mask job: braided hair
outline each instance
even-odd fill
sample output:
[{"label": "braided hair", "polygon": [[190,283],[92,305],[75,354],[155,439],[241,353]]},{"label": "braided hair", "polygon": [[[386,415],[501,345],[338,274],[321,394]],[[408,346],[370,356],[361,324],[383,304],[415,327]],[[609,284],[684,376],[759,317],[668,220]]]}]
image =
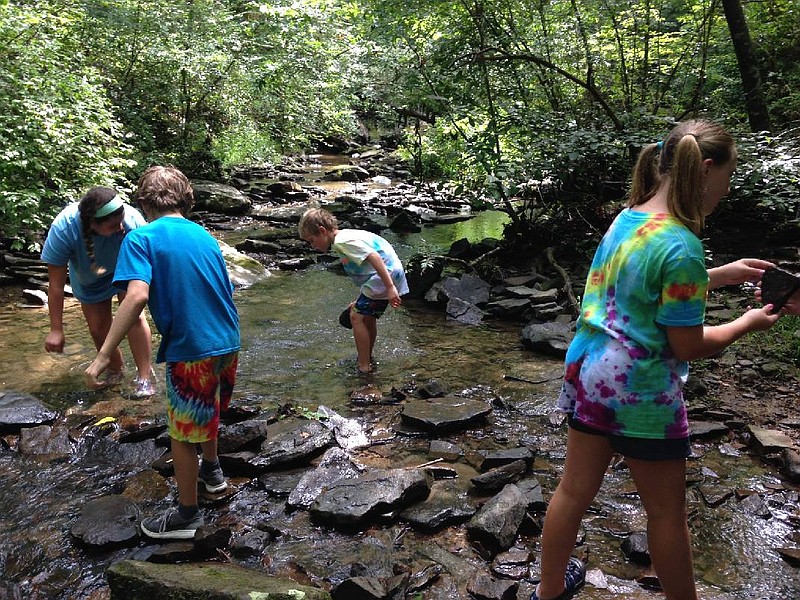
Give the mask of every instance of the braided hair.
[{"label": "braided hair", "polygon": [[92,235],[92,222],[100,223],[112,217],[117,217],[124,212],[124,206],[102,217],[95,217],[97,210],[113,199],[118,193],[112,188],[101,186],[97,186],[90,189],[81,199],[79,203],[79,213],[81,224],[84,243],[90,260],[92,264],[91,267],[94,273],[98,275],[103,275],[107,270],[103,267],[96,264],[94,245]]}]

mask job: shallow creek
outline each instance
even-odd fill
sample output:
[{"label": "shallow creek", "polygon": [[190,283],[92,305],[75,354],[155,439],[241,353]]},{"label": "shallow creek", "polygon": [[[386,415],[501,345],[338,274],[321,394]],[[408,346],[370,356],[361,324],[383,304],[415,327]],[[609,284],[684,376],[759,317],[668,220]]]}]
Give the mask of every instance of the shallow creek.
[{"label": "shallow creek", "polygon": [[[519,340],[519,325],[495,323],[474,328],[448,323],[441,311],[409,302],[397,310],[389,310],[380,322],[376,358],[380,364],[371,382],[384,391],[435,378],[454,393],[492,400],[495,408],[487,424],[445,437],[468,453],[523,444],[538,451],[534,469],[548,498],[563,466],[565,431],[549,424],[562,368],[561,362],[524,351]],[[313,411],[321,404],[361,422],[370,434],[391,430],[401,406],[352,407],[349,394],[365,382],[356,375],[352,334],[336,324],[339,313],[354,297],[356,289],[347,278],[314,266],[302,272],[275,272],[253,287],[235,292],[241,320],[243,350],[234,402],[267,409],[287,403]],[[0,598],[107,598],[103,574],[108,565],[122,558],[135,558],[142,547],[90,554],[74,544],[68,531],[86,500],[123,491],[131,477],[152,472],[147,464],[124,468],[107,464],[88,464],[77,457],[54,461],[19,457],[14,451],[0,451]],[[767,503],[778,497],[770,519],[748,515],[732,497],[715,508],[706,505],[696,485],[687,490],[698,583],[703,599],[786,599],[800,597],[798,571],[784,563],[772,548],[786,545],[797,500],[781,489],[779,477],[745,453],[718,443],[696,444],[691,471],[707,485],[764,492]],[[236,480],[239,490],[226,510],[244,522],[293,532],[273,541],[264,557],[241,563],[317,585],[342,578],[354,564],[391,568],[393,562],[410,563],[414,557],[433,557],[443,548],[466,563],[477,561],[461,526],[433,534],[414,532],[395,520],[358,533],[341,533],[311,524],[304,512],[286,513],[281,498],[270,498],[247,480]],[[60,411],[135,420],[161,415],[161,399],[134,401],[117,392],[85,392],[82,373],[94,353],[77,303],[67,303],[67,352],[61,356],[46,355],[42,348],[47,329],[46,309],[20,307],[17,290],[6,290],[8,298],[0,308],[0,389],[30,392]],[[645,518],[626,470],[611,470],[584,526],[590,569],[601,569],[607,587],[587,586],[578,599],[648,599],[662,596],[635,583],[643,569],[624,560],[619,545],[628,532],[645,530]],[[442,251],[464,235],[477,240],[501,232],[502,218],[487,212],[474,221],[423,229],[422,233],[402,237],[386,233],[404,259],[421,250]],[[428,440],[408,437],[362,451],[358,459],[373,466],[411,466],[426,462]],[[422,598],[457,598],[455,574],[422,593]],[[452,465],[464,479],[477,474],[465,459]],[[516,545],[538,552],[538,536],[522,536]],[[519,598],[528,598],[532,584],[522,583]]]}]

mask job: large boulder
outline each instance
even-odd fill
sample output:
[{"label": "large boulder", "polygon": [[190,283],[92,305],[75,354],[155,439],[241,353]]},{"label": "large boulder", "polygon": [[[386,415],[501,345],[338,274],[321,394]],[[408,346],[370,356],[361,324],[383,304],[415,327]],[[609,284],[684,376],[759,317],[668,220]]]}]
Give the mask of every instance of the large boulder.
[{"label": "large boulder", "polygon": [[252,200],[239,190],[231,186],[210,181],[199,180],[191,182],[194,193],[195,203],[194,209],[229,215],[243,215],[249,213],[252,207]]}]

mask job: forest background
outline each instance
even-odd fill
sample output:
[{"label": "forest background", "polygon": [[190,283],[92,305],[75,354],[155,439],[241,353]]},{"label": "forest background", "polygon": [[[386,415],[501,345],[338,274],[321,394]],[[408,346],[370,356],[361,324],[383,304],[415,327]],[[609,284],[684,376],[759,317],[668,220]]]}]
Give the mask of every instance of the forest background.
[{"label": "forest background", "polygon": [[[634,156],[643,144],[663,139],[675,120],[704,116],[723,122],[736,136],[741,158],[725,210],[758,215],[764,222],[796,228],[800,207],[800,2],[794,0],[281,0],[266,2],[246,0],[0,0],[0,231],[6,247],[33,250],[54,214],[93,185],[105,184],[129,191],[141,171],[151,163],[173,163],[193,177],[223,180],[230,166],[278,162],[286,154],[347,147],[345,141],[383,140],[397,148],[419,180],[438,180],[452,192],[481,204],[492,200],[519,218],[537,222],[564,211],[590,212],[622,196]],[[528,195],[547,202],[525,204],[524,216],[511,200]]]}]

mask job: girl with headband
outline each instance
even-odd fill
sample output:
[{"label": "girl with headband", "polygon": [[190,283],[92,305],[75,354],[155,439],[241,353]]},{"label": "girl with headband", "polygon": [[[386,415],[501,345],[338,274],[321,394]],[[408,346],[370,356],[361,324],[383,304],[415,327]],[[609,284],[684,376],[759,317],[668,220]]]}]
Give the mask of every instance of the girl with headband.
[{"label": "girl with headband", "polygon": [[[127,232],[147,224],[140,213],[126,202],[111,188],[98,186],[89,190],[78,203],[71,203],[60,212],[51,225],[41,255],[42,261],[48,265],[48,295],[50,330],[45,340],[45,351],[63,353],[65,338],[63,319],[65,288],[68,275],[73,294],[80,304],[95,346],[99,350],[107,335],[113,319],[111,300],[116,295],[120,303],[125,294],[111,284],[122,240]],[[127,336],[137,372],[134,382],[133,396],[139,398],[155,394],[155,381],[151,366],[151,331],[144,315],[141,315]],[[106,387],[120,384],[125,374],[122,353],[117,348],[103,382]]]}]

